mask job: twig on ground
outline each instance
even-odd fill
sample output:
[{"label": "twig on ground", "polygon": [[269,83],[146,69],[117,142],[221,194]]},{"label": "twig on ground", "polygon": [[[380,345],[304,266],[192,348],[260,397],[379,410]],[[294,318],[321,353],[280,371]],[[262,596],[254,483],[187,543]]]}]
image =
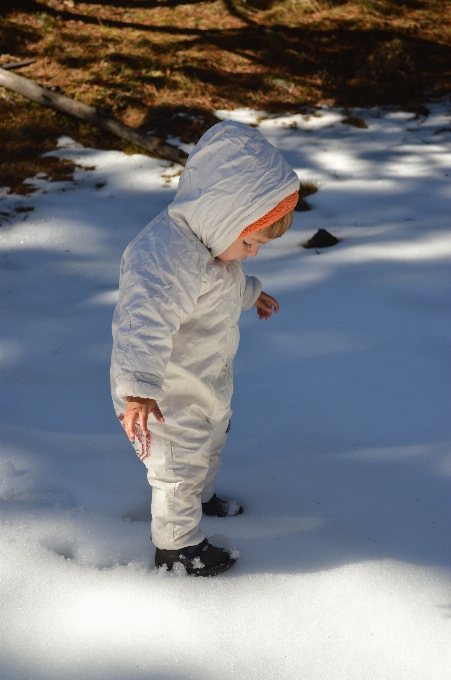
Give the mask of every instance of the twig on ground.
[{"label": "twig on ground", "polygon": [[1,65],[1,69],[2,68],[6,70],[11,70],[21,68],[32,64],[36,62],[36,59],[27,59],[29,60],[24,60],[20,62],[11,62]]}]

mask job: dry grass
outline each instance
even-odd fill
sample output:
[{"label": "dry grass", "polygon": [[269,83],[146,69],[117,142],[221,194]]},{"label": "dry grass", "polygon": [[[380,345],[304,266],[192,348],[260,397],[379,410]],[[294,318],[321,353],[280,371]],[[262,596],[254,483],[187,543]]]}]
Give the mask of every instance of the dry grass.
[{"label": "dry grass", "polygon": [[[36,63],[19,71],[40,83],[60,87],[68,95],[92,105],[111,108],[112,112],[126,123],[165,137],[170,134],[192,142],[216,121],[213,109],[246,106],[272,111],[298,111],[302,107],[325,103],[351,109],[356,105],[395,104],[417,111],[429,98],[451,91],[451,0],[362,0],[358,1],[326,0],[216,0],[210,3],[193,0],[119,0],[80,2],[69,0],[6,0],[11,6],[3,10],[0,38],[2,45],[1,63],[35,57]],[[23,179],[42,171],[57,179],[68,174],[68,166],[51,159],[40,159],[40,154],[52,148],[59,134],[68,134],[85,145],[134,151],[133,147],[87,125],[41,107],[3,90],[0,100],[1,133],[0,186],[9,185],[17,192]],[[358,120],[348,111],[348,122]]]},{"label": "dry grass", "polygon": [[317,185],[312,182],[308,181],[301,181],[299,188],[299,197],[298,202],[295,208],[294,207],[295,211],[302,212],[306,211],[311,210],[311,207],[307,201],[305,201],[305,197],[315,194],[319,188]]}]

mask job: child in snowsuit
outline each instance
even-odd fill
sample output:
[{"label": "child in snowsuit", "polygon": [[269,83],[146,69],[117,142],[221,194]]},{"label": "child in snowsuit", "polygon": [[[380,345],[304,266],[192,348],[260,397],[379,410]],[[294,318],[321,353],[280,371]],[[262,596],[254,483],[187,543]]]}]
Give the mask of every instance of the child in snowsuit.
[{"label": "child in snowsuit", "polygon": [[257,254],[259,246],[289,229],[297,199],[298,178],[277,150],[256,130],[241,123],[226,121],[211,128],[200,140],[188,158],[175,198],[128,246],[122,258],[119,297],[113,320],[113,347],[111,373],[112,393],[116,412],[139,457],[147,467],[148,479],[152,489],[152,540],[156,547],[155,564],[171,569],[174,562],[181,562],[189,574],[212,576],[231,567],[235,561],[227,551],[211,545],[199,527],[202,512],[218,516],[243,512],[238,504],[218,498],[214,492],[214,481],[220,466],[220,454],[226,440],[231,413],[232,363],[239,341],[238,322],[241,312],[255,305],[260,319],[267,319],[278,306],[276,300],[262,291],[258,278],[244,275],[240,261]]}]

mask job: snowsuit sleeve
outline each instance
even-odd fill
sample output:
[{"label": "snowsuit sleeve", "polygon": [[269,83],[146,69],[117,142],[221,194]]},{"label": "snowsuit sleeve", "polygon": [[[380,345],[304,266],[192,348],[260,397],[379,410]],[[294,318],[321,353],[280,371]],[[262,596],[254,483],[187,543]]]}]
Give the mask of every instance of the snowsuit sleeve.
[{"label": "snowsuit sleeve", "polygon": [[116,387],[116,395],[125,402],[130,395],[159,400],[163,397],[162,387],[173,344],[172,339],[183,321],[194,309],[201,285],[198,254],[181,241],[177,243],[171,242],[168,254],[167,242],[155,247],[155,238],[149,245],[144,239],[130,251],[125,252],[121,266],[120,294],[113,321],[113,340],[112,373]]},{"label": "snowsuit sleeve", "polygon": [[260,295],[262,291],[262,285],[259,279],[253,276],[246,275],[246,283],[243,298],[242,310],[244,311],[250,309],[254,304]]}]

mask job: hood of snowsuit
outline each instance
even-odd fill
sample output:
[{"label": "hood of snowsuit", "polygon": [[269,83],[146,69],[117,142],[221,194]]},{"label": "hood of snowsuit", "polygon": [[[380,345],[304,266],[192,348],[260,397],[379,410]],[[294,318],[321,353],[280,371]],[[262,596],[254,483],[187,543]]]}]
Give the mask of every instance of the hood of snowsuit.
[{"label": "hood of snowsuit", "polygon": [[171,219],[187,224],[194,233],[215,257],[225,251],[240,235],[245,228],[265,215],[299,187],[298,177],[276,148],[271,145],[258,130],[239,122],[225,121],[210,128],[202,137],[189,156],[186,166],[181,176],[177,193],[168,210]]}]

